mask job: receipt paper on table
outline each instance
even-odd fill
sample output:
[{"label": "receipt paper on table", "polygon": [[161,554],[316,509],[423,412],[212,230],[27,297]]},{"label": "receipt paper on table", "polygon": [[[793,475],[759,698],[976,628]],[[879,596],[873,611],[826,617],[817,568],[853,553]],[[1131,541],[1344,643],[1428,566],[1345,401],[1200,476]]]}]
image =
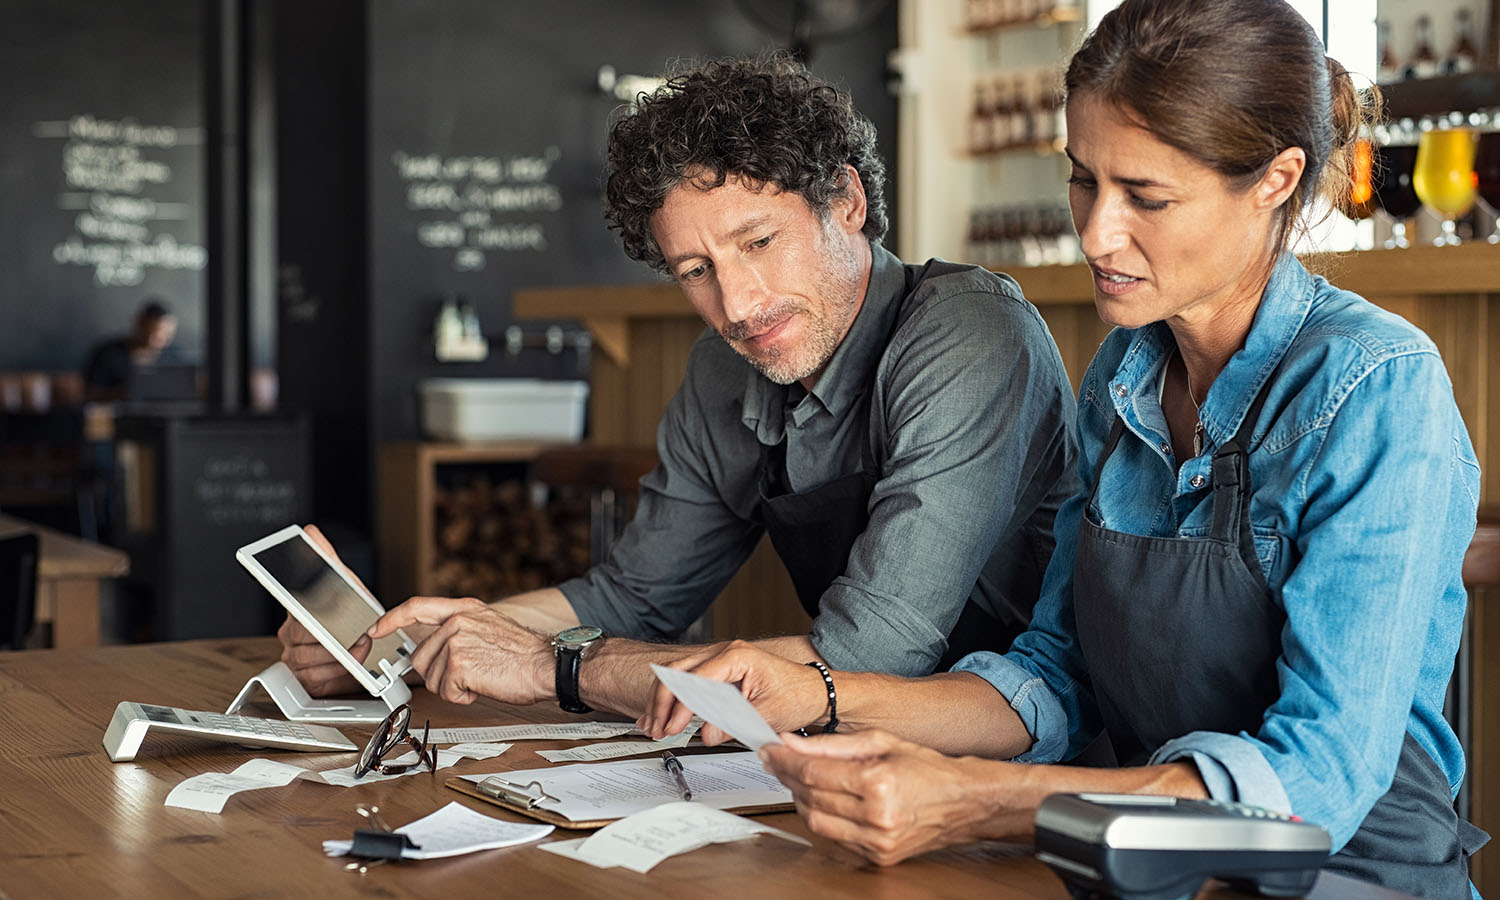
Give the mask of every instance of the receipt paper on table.
[{"label": "receipt paper on table", "polygon": [[727,843],[765,834],[806,846],[811,844],[800,836],[732,813],[691,802],[671,802],[640,812],[607,825],[590,837],[541,845],[541,849],[603,868],[620,866],[642,873],[648,872],[664,859],[714,843]]},{"label": "receipt paper on table", "polygon": [[736,685],[653,664],[651,668],[658,678],[683,704],[700,717],[730,735],[751,750],[757,750],[764,745],[781,743],[776,733],[743,695]]}]

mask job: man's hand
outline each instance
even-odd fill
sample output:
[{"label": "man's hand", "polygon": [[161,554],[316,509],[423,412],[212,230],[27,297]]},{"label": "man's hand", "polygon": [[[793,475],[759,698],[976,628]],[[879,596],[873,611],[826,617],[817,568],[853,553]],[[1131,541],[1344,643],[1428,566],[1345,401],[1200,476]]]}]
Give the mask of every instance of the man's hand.
[{"label": "man's hand", "polygon": [[879,865],[891,865],[921,853],[982,838],[1030,833],[1035,804],[1026,800],[1031,791],[1018,791],[1014,807],[998,808],[991,802],[997,791],[985,789],[1023,766],[948,756],[877,730],[846,735],[838,734],[802,739],[786,733],[783,745],[768,745],[759,752],[767,769],[793,791],[797,809],[813,831],[837,841]]},{"label": "man's hand", "polygon": [[[281,661],[287,665],[312,697],[322,697],[364,692],[364,688],[358,682],[301,623],[289,614],[276,633],[282,645]],[[369,637],[362,635],[349,650],[356,660],[363,662],[369,652],[372,643]]]},{"label": "man's hand", "polygon": [[[713,679],[739,684],[744,695],[774,729],[779,731],[802,727],[822,716],[827,710],[827,693],[821,676],[815,669],[763,650],[744,640],[705,647],[691,655],[670,663],[670,667]],[[654,740],[680,733],[687,725],[693,714],[663,685],[658,682],[651,700],[637,725]],[[711,724],[705,724],[700,735],[705,744],[714,745],[732,739]]]},{"label": "man's hand", "polygon": [[528,704],[551,698],[554,692],[555,660],[549,637],[531,630],[473,598],[414,597],[383,615],[367,632],[368,638],[379,638],[416,624],[436,628],[419,644],[411,659],[414,668],[423,678],[427,689],[444,700],[469,704],[479,695],[514,704]]}]

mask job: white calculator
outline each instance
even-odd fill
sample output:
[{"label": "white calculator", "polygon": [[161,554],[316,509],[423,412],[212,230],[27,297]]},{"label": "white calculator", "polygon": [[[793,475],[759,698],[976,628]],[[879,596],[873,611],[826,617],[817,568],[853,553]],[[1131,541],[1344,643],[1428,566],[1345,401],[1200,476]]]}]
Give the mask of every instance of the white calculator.
[{"label": "white calculator", "polygon": [[191,710],[125,701],[118,704],[103,738],[103,744],[112,762],[127,761],[134,758],[148,730],[189,735],[248,746],[316,752],[353,751],[360,749],[331,727],[236,715]]}]

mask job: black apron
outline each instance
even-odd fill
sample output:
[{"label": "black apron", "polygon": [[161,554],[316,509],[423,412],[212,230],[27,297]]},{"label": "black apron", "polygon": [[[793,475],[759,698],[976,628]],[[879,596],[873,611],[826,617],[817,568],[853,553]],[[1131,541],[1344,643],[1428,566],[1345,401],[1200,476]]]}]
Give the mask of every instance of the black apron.
[{"label": "black apron", "polygon": [[[1080,525],[1074,589],[1077,630],[1108,739],[1121,766],[1141,765],[1165,742],[1193,731],[1256,734],[1268,707],[1280,696],[1276,670],[1285,615],[1272,598],[1255,551],[1249,516],[1251,492],[1247,447],[1266,395],[1261,391],[1235,437],[1216,451],[1212,461],[1212,526],[1208,538],[1143,537],[1105,529],[1094,505],[1101,471],[1125,429],[1118,415],[1100,457]],[[1444,773],[1408,732],[1405,738],[1393,782],[1343,849],[1329,859],[1326,868],[1416,895],[1447,900],[1470,897],[1467,859],[1489,836],[1455,815]]]},{"label": "black apron", "polygon": [[[846,569],[853,544],[869,523],[869,501],[881,469],[871,450],[871,440],[864,440],[861,470],[802,493],[792,493],[786,471],[786,437],[777,446],[762,446],[759,477],[760,489],[759,517],[778,555],[790,575],[800,601],[809,616],[817,616],[821,596]],[[1023,627],[1007,628],[993,615],[971,599],[966,602],[935,671],[945,671],[966,654],[983,649],[1004,652]],[[905,267],[906,284],[903,302],[910,297],[920,279],[972,268],[934,260],[919,268]],[[907,308],[898,310],[886,339],[886,345],[907,316]],[[890,565],[910,565],[921,561],[891,560]]]}]

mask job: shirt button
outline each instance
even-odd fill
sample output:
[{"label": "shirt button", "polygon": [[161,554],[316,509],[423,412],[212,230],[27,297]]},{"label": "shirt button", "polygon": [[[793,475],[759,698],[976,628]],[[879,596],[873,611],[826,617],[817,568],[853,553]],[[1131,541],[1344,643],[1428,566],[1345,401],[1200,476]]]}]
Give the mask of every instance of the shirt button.
[{"label": "shirt button", "polygon": [[1201,474],[1199,475],[1194,475],[1189,482],[1193,488],[1200,488],[1205,484],[1206,480]]},{"label": "shirt button", "polygon": [[1117,384],[1114,389],[1117,396],[1122,398],[1126,396],[1128,392],[1126,387],[1122,384]]},{"label": "shirt button", "polygon": [[1171,454],[1171,448],[1169,444],[1163,442],[1158,446],[1162,453],[1167,454]]}]

